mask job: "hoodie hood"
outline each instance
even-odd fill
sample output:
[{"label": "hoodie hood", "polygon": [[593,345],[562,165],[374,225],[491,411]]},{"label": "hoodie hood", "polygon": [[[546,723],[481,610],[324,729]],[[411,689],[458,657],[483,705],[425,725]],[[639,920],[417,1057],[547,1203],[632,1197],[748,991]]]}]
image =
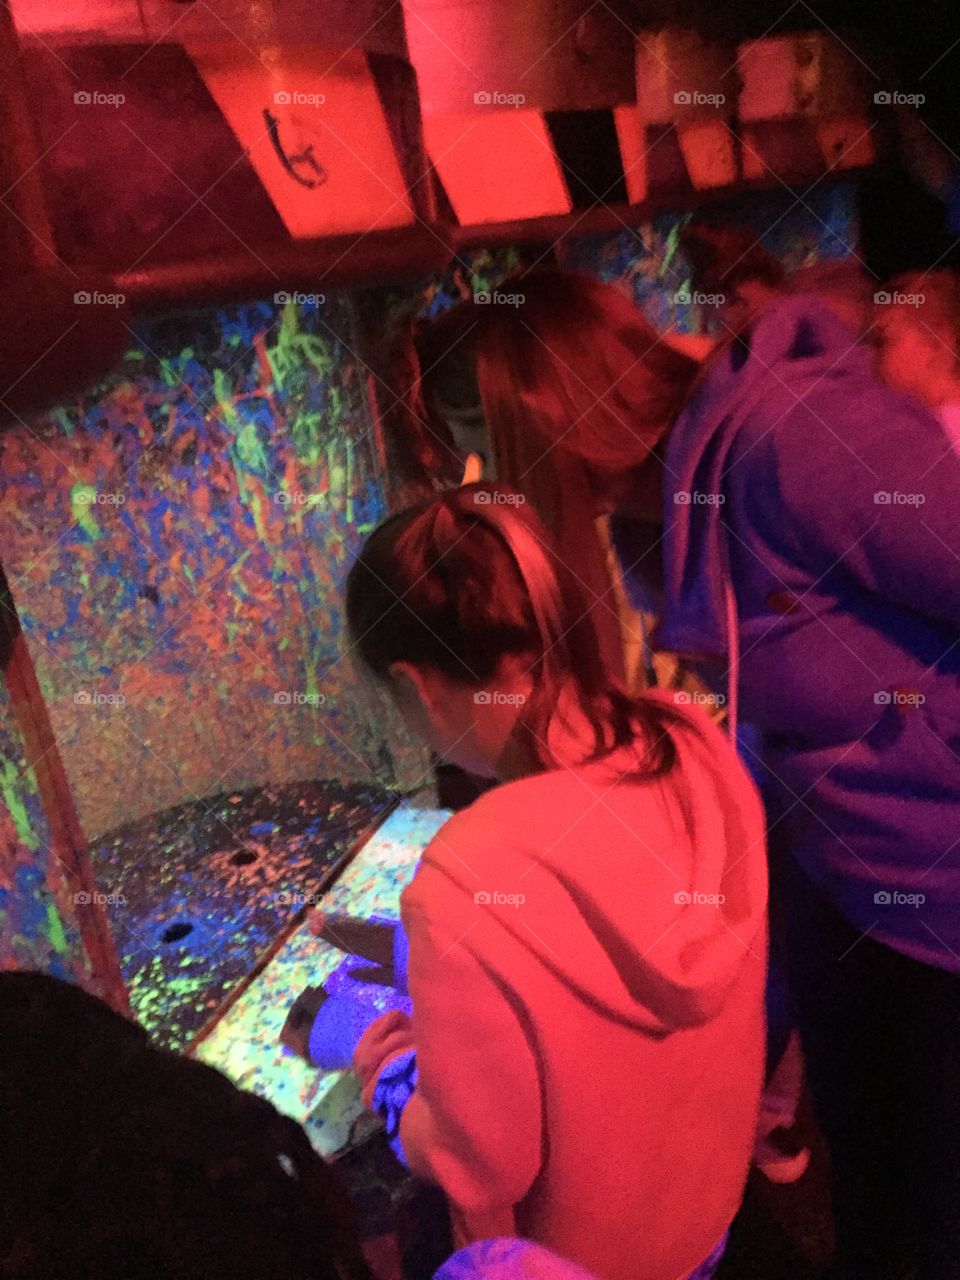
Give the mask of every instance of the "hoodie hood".
[{"label": "hoodie hood", "polygon": [[681,719],[670,731],[677,750],[677,764],[664,778],[633,783],[622,776],[637,759],[632,751],[576,770],[558,769],[497,787],[449,822],[426,851],[421,869],[404,898],[404,913],[418,907],[443,920],[456,944],[471,950],[483,966],[508,986],[516,966],[516,947],[531,954],[581,1001],[608,1017],[654,1034],[701,1025],[717,1016],[744,964],[763,962],[765,955],[766,864],[762,810],[755,789],[724,735],[703,713],[676,703],[674,695],[653,693],[644,696],[665,702]]},{"label": "hoodie hood", "polygon": [[686,654],[714,656],[729,652],[726,589],[729,580],[724,516],[728,494],[727,477],[735,438],[756,409],[761,407],[771,430],[793,410],[809,389],[821,393],[832,382],[874,382],[869,353],[857,345],[854,334],[825,304],[813,296],[801,295],[781,302],[757,318],[750,327],[710,360],[682,415],[670,432],[664,459],[664,585],[663,618],[657,636],[657,647]]}]

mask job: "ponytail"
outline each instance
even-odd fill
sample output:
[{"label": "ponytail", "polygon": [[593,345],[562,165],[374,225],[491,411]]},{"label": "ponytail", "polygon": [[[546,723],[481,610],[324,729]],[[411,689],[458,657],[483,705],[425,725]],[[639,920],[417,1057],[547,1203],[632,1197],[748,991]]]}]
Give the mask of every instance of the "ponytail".
[{"label": "ponytail", "polygon": [[563,695],[569,692],[590,723],[595,737],[591,761],[640,739],[645,743],[644,776],[658,775],[670,769],[676,757],[668,727],[682,718],[661,703],[632,698],[609,675],[602,661],[593,622],[576,580],[555,557],[546,532],[521,495],[503,486],[476,484],[454,489],[392,517],[372,533],[347,579],[347,618],[351,643],[361,662],[377,679],[386,679],[393,664],[403,661],[435,670],[462,684],[481,688],[495,676],[504,658],[513,657],[526,664],[533,689],[518,718],[533,755],[544,769],[555,765],[547,746],[548,729]]}]

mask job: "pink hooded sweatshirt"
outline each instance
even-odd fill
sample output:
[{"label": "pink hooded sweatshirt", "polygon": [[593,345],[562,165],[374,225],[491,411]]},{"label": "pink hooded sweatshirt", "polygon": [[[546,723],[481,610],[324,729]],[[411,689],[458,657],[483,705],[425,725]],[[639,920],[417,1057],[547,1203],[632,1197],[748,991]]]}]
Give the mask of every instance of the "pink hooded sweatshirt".
[{"label": "pink hooded sweatshirt", "polygon": [[[511,1229],[554,1250],[607,1280],[680,1280],[712,1252],[739,1207],[753,1145],[763,1071],[766,871],[763,817],[755,789],[721,731],[698,711],[684,709],[684,725],[672,731],[679,763],[665,779],[635,783],[622,775],[635,758],[630,752],[592,765],[537,774],[497,787],[450,820],[431,842],[401,905],[409,942],[409,981],[419,1082],[403,1114],[400,1136],[411,1169],[443,1187],[474,1238]],[[356,1064],[369,1097],[379,1068],[410,1044],[394,1013],[370,1029],[358,1049]]]}]

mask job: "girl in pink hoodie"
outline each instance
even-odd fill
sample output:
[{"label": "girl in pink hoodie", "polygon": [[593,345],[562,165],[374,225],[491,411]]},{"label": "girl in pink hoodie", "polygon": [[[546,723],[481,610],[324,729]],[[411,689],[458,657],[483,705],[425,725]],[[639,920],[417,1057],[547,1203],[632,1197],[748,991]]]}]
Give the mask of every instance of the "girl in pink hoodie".
[{"label": "girl in pink hoodie", "polygon": [[354,1059],[370,1102],[399,1125],[399,1140],[411,1169],[444,1187],[466,1238],[512,1233],[537,1241],[607,1280],[671,1280],[711,1274],[740,1201],[752,1151],[763,1068],[766,880],[763,818],[755,790],[722,732],[679,694],[628,696],[606,677],[586,603],[521,496],[501,487],[474,484],[394,516],[372,534],[348,579],[347,610],[353,650],[360,666],[388,688],[408,725],[443,758],[501,783],[451,819],[432,841],[402,902],[413,1016],[395,1010],[370,1026]]}]

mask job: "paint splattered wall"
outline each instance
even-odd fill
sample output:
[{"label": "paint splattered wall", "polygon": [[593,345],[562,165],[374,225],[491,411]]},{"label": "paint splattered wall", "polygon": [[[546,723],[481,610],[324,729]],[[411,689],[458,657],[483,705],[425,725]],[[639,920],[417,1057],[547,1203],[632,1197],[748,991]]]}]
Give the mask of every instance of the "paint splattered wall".
[{"label": "paint splattered wall", "polygon": [[51,834],[41,806],[36,780],[26,761],[24,744],[16,727],[5,688],[0,681],[0,968],[37,969],[93,987],[92,978],[71,907],[71,886],[65,884],[51,849]]},{"label": "paint splattered wall", "polygon": [[[690,267],[680,247],[680,231],[695,215],[663,214],[642,227],[606,235],[565,241],[559,256],[561,266],[587,271],[628,287],[653,326],[660,332],[674,326],[683,334],[710,329],[710,312],[691,302]],[[859,238],[855,185],[851,181],[819,186],[798,198],[790,190],[744,194],[709,211],[711,224],[748,229],[762,245],[781,260],[788,272],[829,260],[855,259]]]},{"label": "paint splattered wall", "polygon": [[418,750],[398,744],[397,727],[357,696],[354,673],[342,657],[341,583],[362,536],[384,513],[383,486],[358,363],[351,352],[349,299],[340,296],[317,304],[269,303],[156,317],[138,325],[122,368],[98,389],[0,438],[0,525],[4,562],[87,838],[207,793],[272,782],[325,777],[402,787],[419,783],[426,761]]}]

